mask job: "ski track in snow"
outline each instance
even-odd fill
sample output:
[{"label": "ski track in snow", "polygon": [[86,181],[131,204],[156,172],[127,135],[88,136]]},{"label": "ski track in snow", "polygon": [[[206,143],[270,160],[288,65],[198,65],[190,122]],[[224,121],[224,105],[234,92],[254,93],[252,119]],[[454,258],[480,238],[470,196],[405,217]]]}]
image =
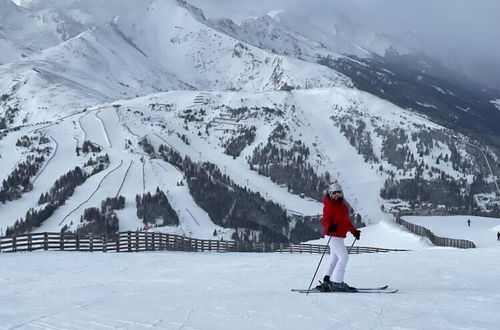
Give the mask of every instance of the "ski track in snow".
[{"label": "ski track in snow", "polygon": [[80,148],[80,141],[77,137],[73,136],[73,138],[76,142],[77,149],[78,148]]},{"label": "ski track in snow", "polygon": [[120,190],[119,195],[124,196],[126,199],[124,209],[115,211],[120,219],[119,225],[120,227],[120,231],[134,231],[144,226],[143,221],[136,216],[136,207],[135,196],[142,193],[142,187],[143,183],[142,176],[142,162],[140,162],[140,156],[133,155],[133,161],[128,170],[126,177]]},{"label": "ski track in snow", "polygon": [[86,112],[84,115],[79,117],[78,120],[79,125],[80,129],[83,133],[83,141],[86,141],[87,139],[87,133],[84,128],[81,122],[82,118],[88,115],[90,113]]},{"label": "ski track in snow", "polygon": [[[213,233],[214,229],[222,232],[224,228],[214,224],[208,215],[206,211],[199,207],[190,194],[186,185],[182,186],[177,186],[177,182],[184,179],[184,174],[171,164],[156,159],[153,163],[160,171],[154,171],[157,175],[160,185],[164,187],[171,187],[164,190],[170,203],[178,215],[181,222],[181,228],[185,235],[194,237],[199,236],[209,238],[213,238]],[[222,237],[229,238],[227,233]]]},{"label": "ski track in snow", "polygon": [[81,122],[82,128],[86,134],[85,133],[86,138],[85,139],[90,141],[98,145],[103,149],[107,149],[104,146],[108,145],[109,147],[107,136],[102,125],[102,123],[95,115],[93,111],[91,116],[89,111],[89,113],[81,117]]},{"label": "ski track in snow", "polygon": [[[32,183],[34,184],[38,178],[44,171],[45,169],[55,156],[57,154],[58,148],[58,144],[56,140],[51,136],[50,137],[55,145],[53,152],[50,157],[45,163],[43,167],[37,174],[33,180]],[[78,140],[77,143],[78,145]]]},{"label": "ski track in snow", "polygon": [[[193,217],[187,221],[185,215],[184,218],[181,211],[170,194],[168,190],[166,190],[165,193],[171,205],[174,209],[178,215],[180,219],[180,228],[183,234],[183,236],[187,236],[191,237],[193,233],[189,228],[193,227],[188,222],[196,221]],[[163,182],[163,178],[169,178],[174,176],[169,176],[168,171],[166,168],[157,162],[151,163],[149,164],[159,166],[166,175],[162,176],[156,171],[154,172],[158,178],[160,185],[164,186],[167,184]],[[177,175],[177,178],[183,178],[183,174],[181,172],[180,175]],[[188,228],[187,230],[184,228]]]},{"label": "ski track in snow", "polygon": [[68,137],[68,127],[64,123],[60,123],[57,130],[48,128],[45,134],[49,136],[56,145],[50,159],[45,164],[44,168],[38,174],[35,181],[33,181],[33,190],[23,194],[22,198],[10,202],[0,207],[3,216],[0,220],[0,228],[5,232],[6,226],[12,226],[17,219],[24,218],[29,208],[38,208],[37,202],[41,193],[47,192],[61,175],[71,170],[77,165],[81,165],[78,159],[69,156],[74,155],[75,145],[75,140]]},{"label": "ski track in snow", "polygon": [[76,208],[72,210],[65,216],[63,218],[59,224],[59,226],[62,226],[66,219],[72,214],[79,209],[85,204],[97,193],[108,176],[117,170],[122,166],[123,162],[121,159],[119,165],[108,171],[107,172],[101,179],[99,183],[95,189],[86,200],[79,204]]},{"label": "ski track in snow", "polygon": [[138,135],[131,131],[131,130],[125,122],[123,125],[122,123],[122,127],[126,127],[124,128],[132,135],[137,138],[139,138],[139,135]]},{"label": "ski track in snow", "polygon": [[94,112],[94,117],[99,121],[103,131],[106,138],[107,143],[110,148],[112,148],[112,144],[110,140],[109,135],[106,129],[106,127],[103,121],[98,115],[100,112],[101,111],[98,111]]},{"label": "ski track in snow", "polygon": [[[317,214],[321,207],[320,203],[313,201],[308,201],[297,196],[289,193],[284,188],[280,187],[269,178],[261,176],[256,172],[249,169],[246,164],[240,164],[247,161],[238,158],[234,159],[230,156],[224,154],[213,157],[211,151],[217,148],[196,136],[191,136],[191,147],[185,147],[184,143],[174,146],[174,142],[168,142],[166,138],[154,133],[160,139],[181,155],[188,155],[192,160],[201,159],[204,161],[208,161],[218,166],[222,173],[229,175],[232,180],[241,187],[248,187],[252,190],[261,194],[265,199],[270,199],[284,207],[293,204],[298,205],[305,209],[307,214]],[[273,185],[274,189],[268,187]],[[176,135],[173,139],[177,139]]]},{"label": "ski track in snow", "polygon": [[129,166],[128,166],[123,178],[123,179],[117,192],[115,196],[116,197],[118,197],[122,189],[128,174],[131,167],[133,163],[133,160],[130,160]]}]

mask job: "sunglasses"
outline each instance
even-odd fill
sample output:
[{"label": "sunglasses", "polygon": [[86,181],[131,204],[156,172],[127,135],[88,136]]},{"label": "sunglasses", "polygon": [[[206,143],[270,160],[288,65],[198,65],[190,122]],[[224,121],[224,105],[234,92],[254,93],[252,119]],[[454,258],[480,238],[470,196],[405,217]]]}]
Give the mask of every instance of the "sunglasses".
[{"label": "sunglasses", "polygon": [[330,193],[331,196],[340,195],[342,195],[342,191],[334,191]]}]

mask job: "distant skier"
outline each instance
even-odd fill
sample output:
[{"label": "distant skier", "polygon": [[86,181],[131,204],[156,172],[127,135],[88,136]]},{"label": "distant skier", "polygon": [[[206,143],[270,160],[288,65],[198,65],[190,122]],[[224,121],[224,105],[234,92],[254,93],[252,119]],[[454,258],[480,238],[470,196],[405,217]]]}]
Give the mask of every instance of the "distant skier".
[{"label": "distant skier", "polygon": [[498,231],[497,234],[497,240],[500,241],[500,231]]},{"label": "distant skier", "polygon": [[344,200],[341,186],[337,183],[332,183],[327,190],[327,194],[323,200],[323,218],[322,223],[325,235],[331,236],[329,243],[331,255],[330,263],[326,274],[324,277],[321,289],[325,291],[348,291],[355,290],[344,282],[344,276],[346,267],[348,260],[348,253],[344,243],[347,232],[350,232],[359,241],[361,232],[351,223],[349,213],[349,206]]},{"label": "distant skier", "polygon": [[471,224],[471,220],[469,218],[467,221],[468,226],[469,228]]}]

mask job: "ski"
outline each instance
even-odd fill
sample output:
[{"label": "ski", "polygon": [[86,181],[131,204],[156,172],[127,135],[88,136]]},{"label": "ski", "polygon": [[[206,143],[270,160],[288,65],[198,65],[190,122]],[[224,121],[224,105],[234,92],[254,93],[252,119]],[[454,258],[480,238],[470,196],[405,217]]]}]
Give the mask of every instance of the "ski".
[{"label": "ski", "polygon": [[[399,291],[399,289],[372,289],[374,288],[367,290],[359,289],[351,291],[335,291],[325,292],[314,288],[310,290],[309,289],[309,293],[362,293],[383,294],[390,294],[395,293]],[[308,293],[308,289],[292,289],[293,292],[304,293]]]},{"label": "ski", "polygon": [[385,290],[389,288],[389,286],[388,285],[384,285],[386,286],[375,287],[359,288],[355,288],[358,290],[368,291],[375,290]]},{"label": "ski", "polygon": [[[385,286],[376,287],[358,288],[355,289],[359,290],[366,291],[381,290],[386,290],[390,286],[386,285]],[[291,289],[291,291],[296,292],[303,291],[305,290],[307,293],[307,289]],[[311,288],[311,290],[315,289],[316,288]]]}]

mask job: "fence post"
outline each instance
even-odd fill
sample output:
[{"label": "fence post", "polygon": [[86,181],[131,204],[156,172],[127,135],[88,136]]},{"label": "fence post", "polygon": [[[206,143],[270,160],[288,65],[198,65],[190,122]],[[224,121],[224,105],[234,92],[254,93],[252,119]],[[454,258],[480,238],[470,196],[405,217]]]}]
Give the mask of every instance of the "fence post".
[{"label": "fence post", "polygon": [[76,251],[79,251],[80,249],[80,243],[79,236],[77,233],[76,238]]},{"label": "fence post", "polygon": [[106,253],[107,251],[107,237],[105,234],[103,237],[103,252]]},{"label": "fence post", "polygon": [[93,252],[93,237],[92,233],[90,233],[89,240],[89,248],[90,252]]},{"label": "fence post", "polygon": [[17,240],[16,235],[12,235],[12,250],[13,252],[17,252]]},{"label": "fence post", "polygon": [[28,234],[28,251],[31,252],[32,250],[32,234],[30,234],[32,233]]},{"label": "fence post", "polygon": [[44,250],[47,251],[48,249],[48,233],[46,232],[44,232]]},{"label": "fence post", "polygon": [[127,233],[127,238],[128,250],[130,253],[132,249],[131,244],[131,233],[130,229]]},{"label": "fence post", "polygon": [[147,249],[149,248],[148,245],[148,232],[145,232],[145,247],[146,251],[150,251]]},{"label": "fence post", "polygon": [[155,233],[153,232],[151,233],[152,239],[152,244],[151,242],[152,246],[152,251],[155,251]]},{"label": "fence post", "polygon": [[61,232],[60,235],[60,250],[63,251],[64,251],[64,232]]}]

